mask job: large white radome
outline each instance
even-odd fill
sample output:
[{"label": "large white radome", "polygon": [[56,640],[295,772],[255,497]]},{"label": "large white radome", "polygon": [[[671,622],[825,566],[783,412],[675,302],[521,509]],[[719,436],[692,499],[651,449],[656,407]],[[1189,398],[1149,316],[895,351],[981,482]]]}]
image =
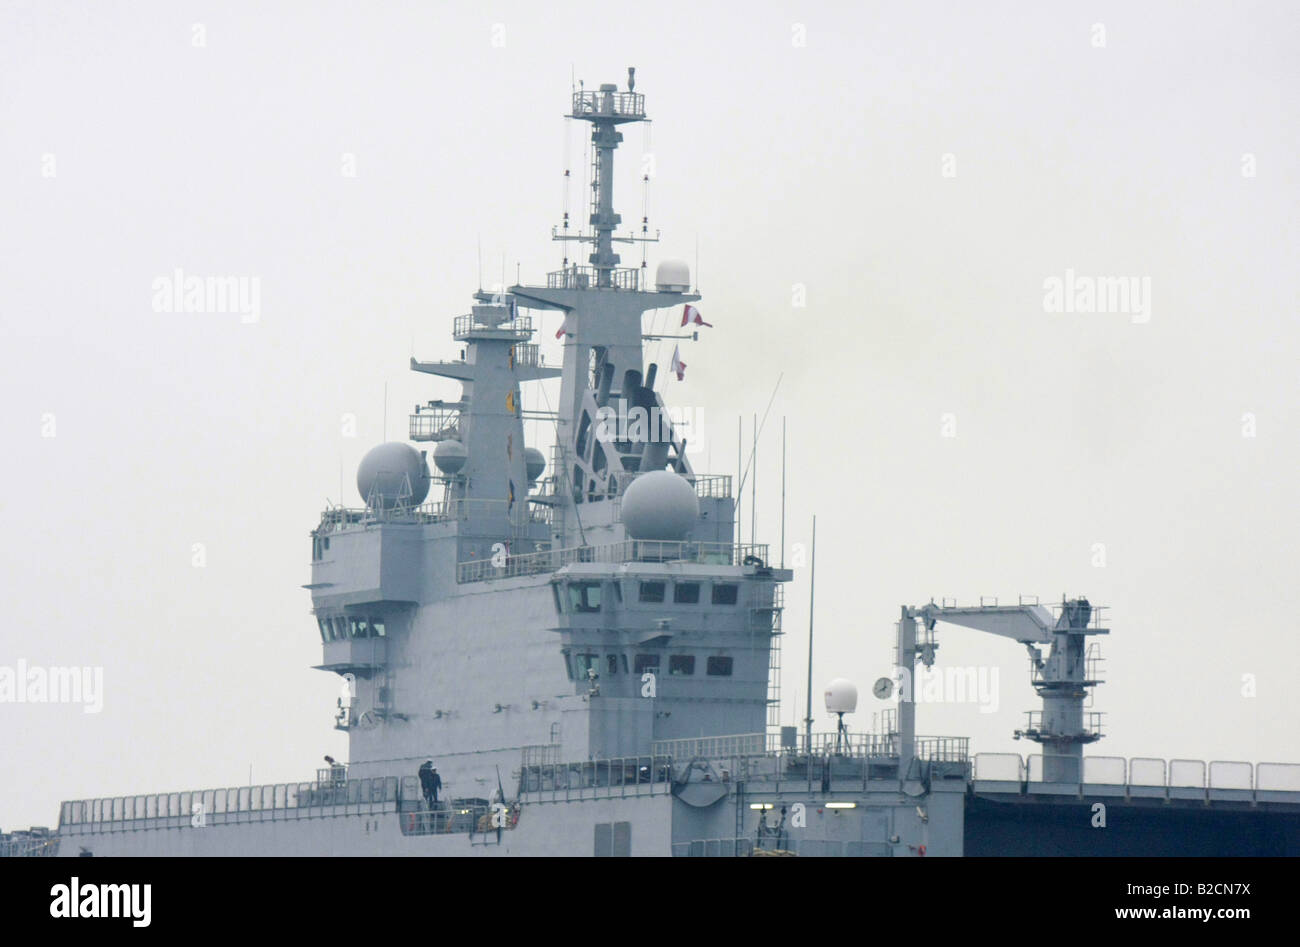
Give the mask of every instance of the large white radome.
[{"label": "large white radome", "polygon": [[663,261],[657,266],[655,279],[656,289],[661,292],[677,292],[684,293],[688,291],[690,287],[689,265],[683,260],[668,259]]},{"label": "large white radome", "polygon": [[627,489],[622,500],[622,521],[630,538],[640,540],[679,541],[685,539],[699,519],[699,504],[694,487],[680,475],[667,470],[647,472],[637,477]]},{"label": "large white radome", "polygon": [[421,504],[427,496],[430,484],[430,475],[423,456],[410,445],[400,442],[390,442],[373,447],[363,458],[357,471],[357,488],[363,500],[378,507],[390,508],[400,503],[408,506]]}]

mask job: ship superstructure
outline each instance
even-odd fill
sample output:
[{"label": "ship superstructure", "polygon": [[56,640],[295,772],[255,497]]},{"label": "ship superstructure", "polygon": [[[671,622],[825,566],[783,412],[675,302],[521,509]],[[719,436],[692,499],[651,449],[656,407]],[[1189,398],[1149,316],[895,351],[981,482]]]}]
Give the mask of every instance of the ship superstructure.
[{"label": "ship superstructure", "polygon": [[[616,244],[651,242],[648,232],[620,234],[613,194],[613,167],[623,125],[647,120],[631,69],[626,86],[573,91],[569,118],[591,126],[591,213],[582,232],[555,231],[556,240],[591,247],[586,263],[568,261],[541,282],[476,292],[469,311],[452,319],[457,359],[411,362],[411,370],[460,384],[459,395],[422,402],[410,417],[409,440],[372,449],[358,468],[359,508],[327,508],[311,535],[311,600],[322,642],[321,670],[337,676],[341,691],[334,725],[349,735],[349,762],[328,761],[312,781],[64,802],[58,833],[9,840],[25,852],[112,854],[698,855],[792,852],[804,855],[952,855],[998,841],[1002,827],[974,837],[967,813],[992,826],[1002,808],[1042,804],[1065,820],[1095,792],[1134,812],[1157,802],[1171,811],[1272,814],[1295,829],[1300,797],[1300,768],[1272,764],[1200,774],[1199,788],[1188,769],[1088,765],[1082,749],[1101,735],[1084,702],[1098,681],[1089,638],[1106,632],[1086,600],[1065,600],[1056,612],[1033,603],[962,608],[946,603],[903,608],[897,625],[896,672],[876,685],[875,697],[893,701],[876,733],[803,733],[776,725],[784,587],[794,576],[764,544],[738,542],[732,477],[696,471],[663,395],[668,368],[645,360],[643,314],[697,302],[685,263],[664,260],[650,286],[645,267],[622,267]],[[917,736],[910,675],[934,663],[939,621],[983,630],[1025,643],[1043,707],[1018,735],[1040,743],[1043,752],[1013,766],[1007,753],[972,760],[966,738]],[[555,315],[565,351],[562,366],[547,366],[533,337],[538,314]],[[561,394],[553,410],[524,411],[526,385],[559,377]],[[426,759],[435,762],[443,786],[436,804],[427,799],[416,771]],[[856,708],[856,691],[836,681],[826,706],[842,718]],[[526,440],[526,420],[554,426],[551,456]]]}]

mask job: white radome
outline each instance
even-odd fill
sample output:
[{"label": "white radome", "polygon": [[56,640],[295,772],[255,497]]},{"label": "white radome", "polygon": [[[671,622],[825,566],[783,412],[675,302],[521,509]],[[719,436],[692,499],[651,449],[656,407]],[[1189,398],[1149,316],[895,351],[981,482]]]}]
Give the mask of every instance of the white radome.
[{"label": "white radome", "polygon": [[389,442],[373,447],[363,458],[357,470],[357,487],[362,500],[386,509],[401,504],[411,506],[421,504],[429,493],[430,475],[424,456],[408,444],[401,442]]},{"label": "white radome", "polygon": [[440,472],[448,476],[453,476],[462,470],[467,460],[467,450],[459,440],[447,439],[438,442],[434,450],[434,462]]},{"label": "white radome", "polygon": [[622,500],[621,519],[630,538],[640,540],[683,541],[699,519],[699,505],[694,486],[679,475],[667,470],[647,472],[637,477],[627,489]]},{"label": "white radome", "polygon": [[660,292],[671,292],[684,293],[690,290],[690,273],[688,264],[681,260],[670,259],[663,261],[657,265],[655,281],[656,289]]},{"label": "white radome", "polygon": [[836,714],[856,712],[858,694],[856,686],[847,679],[840,678],[831,681],[825,688],[825,703],[827,712]]},{"label": "white radome", "polygon": [[546,468],[546,459],[542,452],[536,448],[528,447],[525,451],[525,463],[527,480],[534,482],[539,478]]}]

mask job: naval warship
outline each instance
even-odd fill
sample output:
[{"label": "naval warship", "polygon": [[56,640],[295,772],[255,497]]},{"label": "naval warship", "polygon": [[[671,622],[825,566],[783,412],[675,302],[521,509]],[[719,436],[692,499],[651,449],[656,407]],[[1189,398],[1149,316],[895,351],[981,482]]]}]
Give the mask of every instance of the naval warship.
[{"label": "naval warship", "polygon": [[[6,855],[847,856],[1295,854],[1300,851],[1300,764],[1085,756],[1101,735],[1101,715],[1087,709],[1097,684],[1104,611],[1079,597],[1056,605],[935,602],[900,607],[892,674],[876,682],[871,695],[885,703],[873,732],[851,733],[842,720],[857,707],[857,689],[844,679],[826,686],[826,711],[840,722],[833,732],[812,732],[811,702],[803,730],[778,725],[784,586],[795,578],[780,549],[740,540],[733,477],[695,470],[688,434],[663,399],[664,380],[685,369],[677,349],[668,367],[646,362],[643,314],[671,309],[688,337],[702,323],[687,264],[667,259],[655,268],[622,266],[615,244],[654,242],[647,230],[620,233],[613,197],[613,168],[624,125],[648,120],[632,69],[626,85],[573,90],[569,119],[590,124],[590,218],[579,233],[556,227],[553,238],[591,246],[586,264],[568,261],[543,282],[477,291],[470,311],[453,319],[458,359],[410,362],[412,370],[461,383],[460,398],[421,403],[410,417],[409,441],[379,444],[358,465],[359,508],[329,507],[311,533],[311,601],[323,649],[319,669],[340,680],[336,727],[349,735],[349,761],[331,759],[308,780],[62,802],[57,828],[8,832],[0,840]],[[967,737],[917,735],[914,678],[935,665],[939,625],[961,626],[1024,643],[1041,706],[1015,736],[1037,743],[1039,753],[971,753]],[[534,314],[561,321],[562,366],[547,366],[534,340]],[[523,385],[559,377],[561,394],[552,411],[524,411]],[[525,420],[554,426],[550,457],[525,441]],[[441,791],[428,793],[430,763],[436,766]]]}]

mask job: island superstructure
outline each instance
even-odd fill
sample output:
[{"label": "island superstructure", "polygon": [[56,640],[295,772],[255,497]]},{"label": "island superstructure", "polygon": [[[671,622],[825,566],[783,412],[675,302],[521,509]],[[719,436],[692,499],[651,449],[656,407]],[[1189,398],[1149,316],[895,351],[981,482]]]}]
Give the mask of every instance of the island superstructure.
[{"label": "island superstructure", "polygon": [[[626,86],[573,90],[568,118],[591,127],[591,205],[585,228],[553,232],[556,239],[591,248],[584,263],[565,261],[543,281],[474,292],[470,310],[451,320],[458,358],[410,363],[411,370],[460,385],[459,395],[422,402],[410,417],[409,442],[382,443],[367,454],[356,472],[361,507],[328,507],[311,533],[310,598],[323,649],[320,667],[341,686],[333,724],[348,734],[348,762],[331,760],[309,781],[64,802],[56,832],[11,833],[3,843],[13,854],[716,855],[955,855],[998,847],[1028,853],[1045,837],[1064,850],[1092,844],[1076,833],[1097,794],[1151,830],[1128,836],[1136,854],[1154,853],[1148,837],[1189,819],[1214,839],[1229,838],[1237,822],[1265,819],[1294,851],[1300,807],[1300,768],[1276,763],[1199,772],[1146,760],[1091,766],[1083,748],[1101,737],[1100,717],[1083,708],[1099,680],[1091,638],[1103,634],[1099,610],[1087,602],[904,606],[896,626],[895,670],[873,690],[887,708],[875,733],[803,733],[778,724],[785,585],[796,576],[766,544],[738,541],[732,476],[698,471],[664,394],[670,367],[646,361],[644,314],[699,302],[684,261],[623,267],[616,245],[652,242],[646,231],[620,233],[612,173],[623,126],[647,120],[631,69]],[[1017,734],[1042,746],[1038,755],[970,754],[967,738],[918,736],[911,675],[936,661],[935,625],[943,622],[1011,638],[1028,647],[1031,677],[1044,705]],[[543,314],[560,325],[564,362],[548,367],[534,338]],[[524,410],[526,386],[558,377],[561,391],[553,410]],[[827,710],[840,716],[856,711],[856,689],[839,680],[827,692]],[[430,806],[415,774],[425,760],[435,761],[444,788]],[[526,420],[554,426],[551,456],[526,441]],[[1018,835],[1009,811],[1052,823]]]}]

